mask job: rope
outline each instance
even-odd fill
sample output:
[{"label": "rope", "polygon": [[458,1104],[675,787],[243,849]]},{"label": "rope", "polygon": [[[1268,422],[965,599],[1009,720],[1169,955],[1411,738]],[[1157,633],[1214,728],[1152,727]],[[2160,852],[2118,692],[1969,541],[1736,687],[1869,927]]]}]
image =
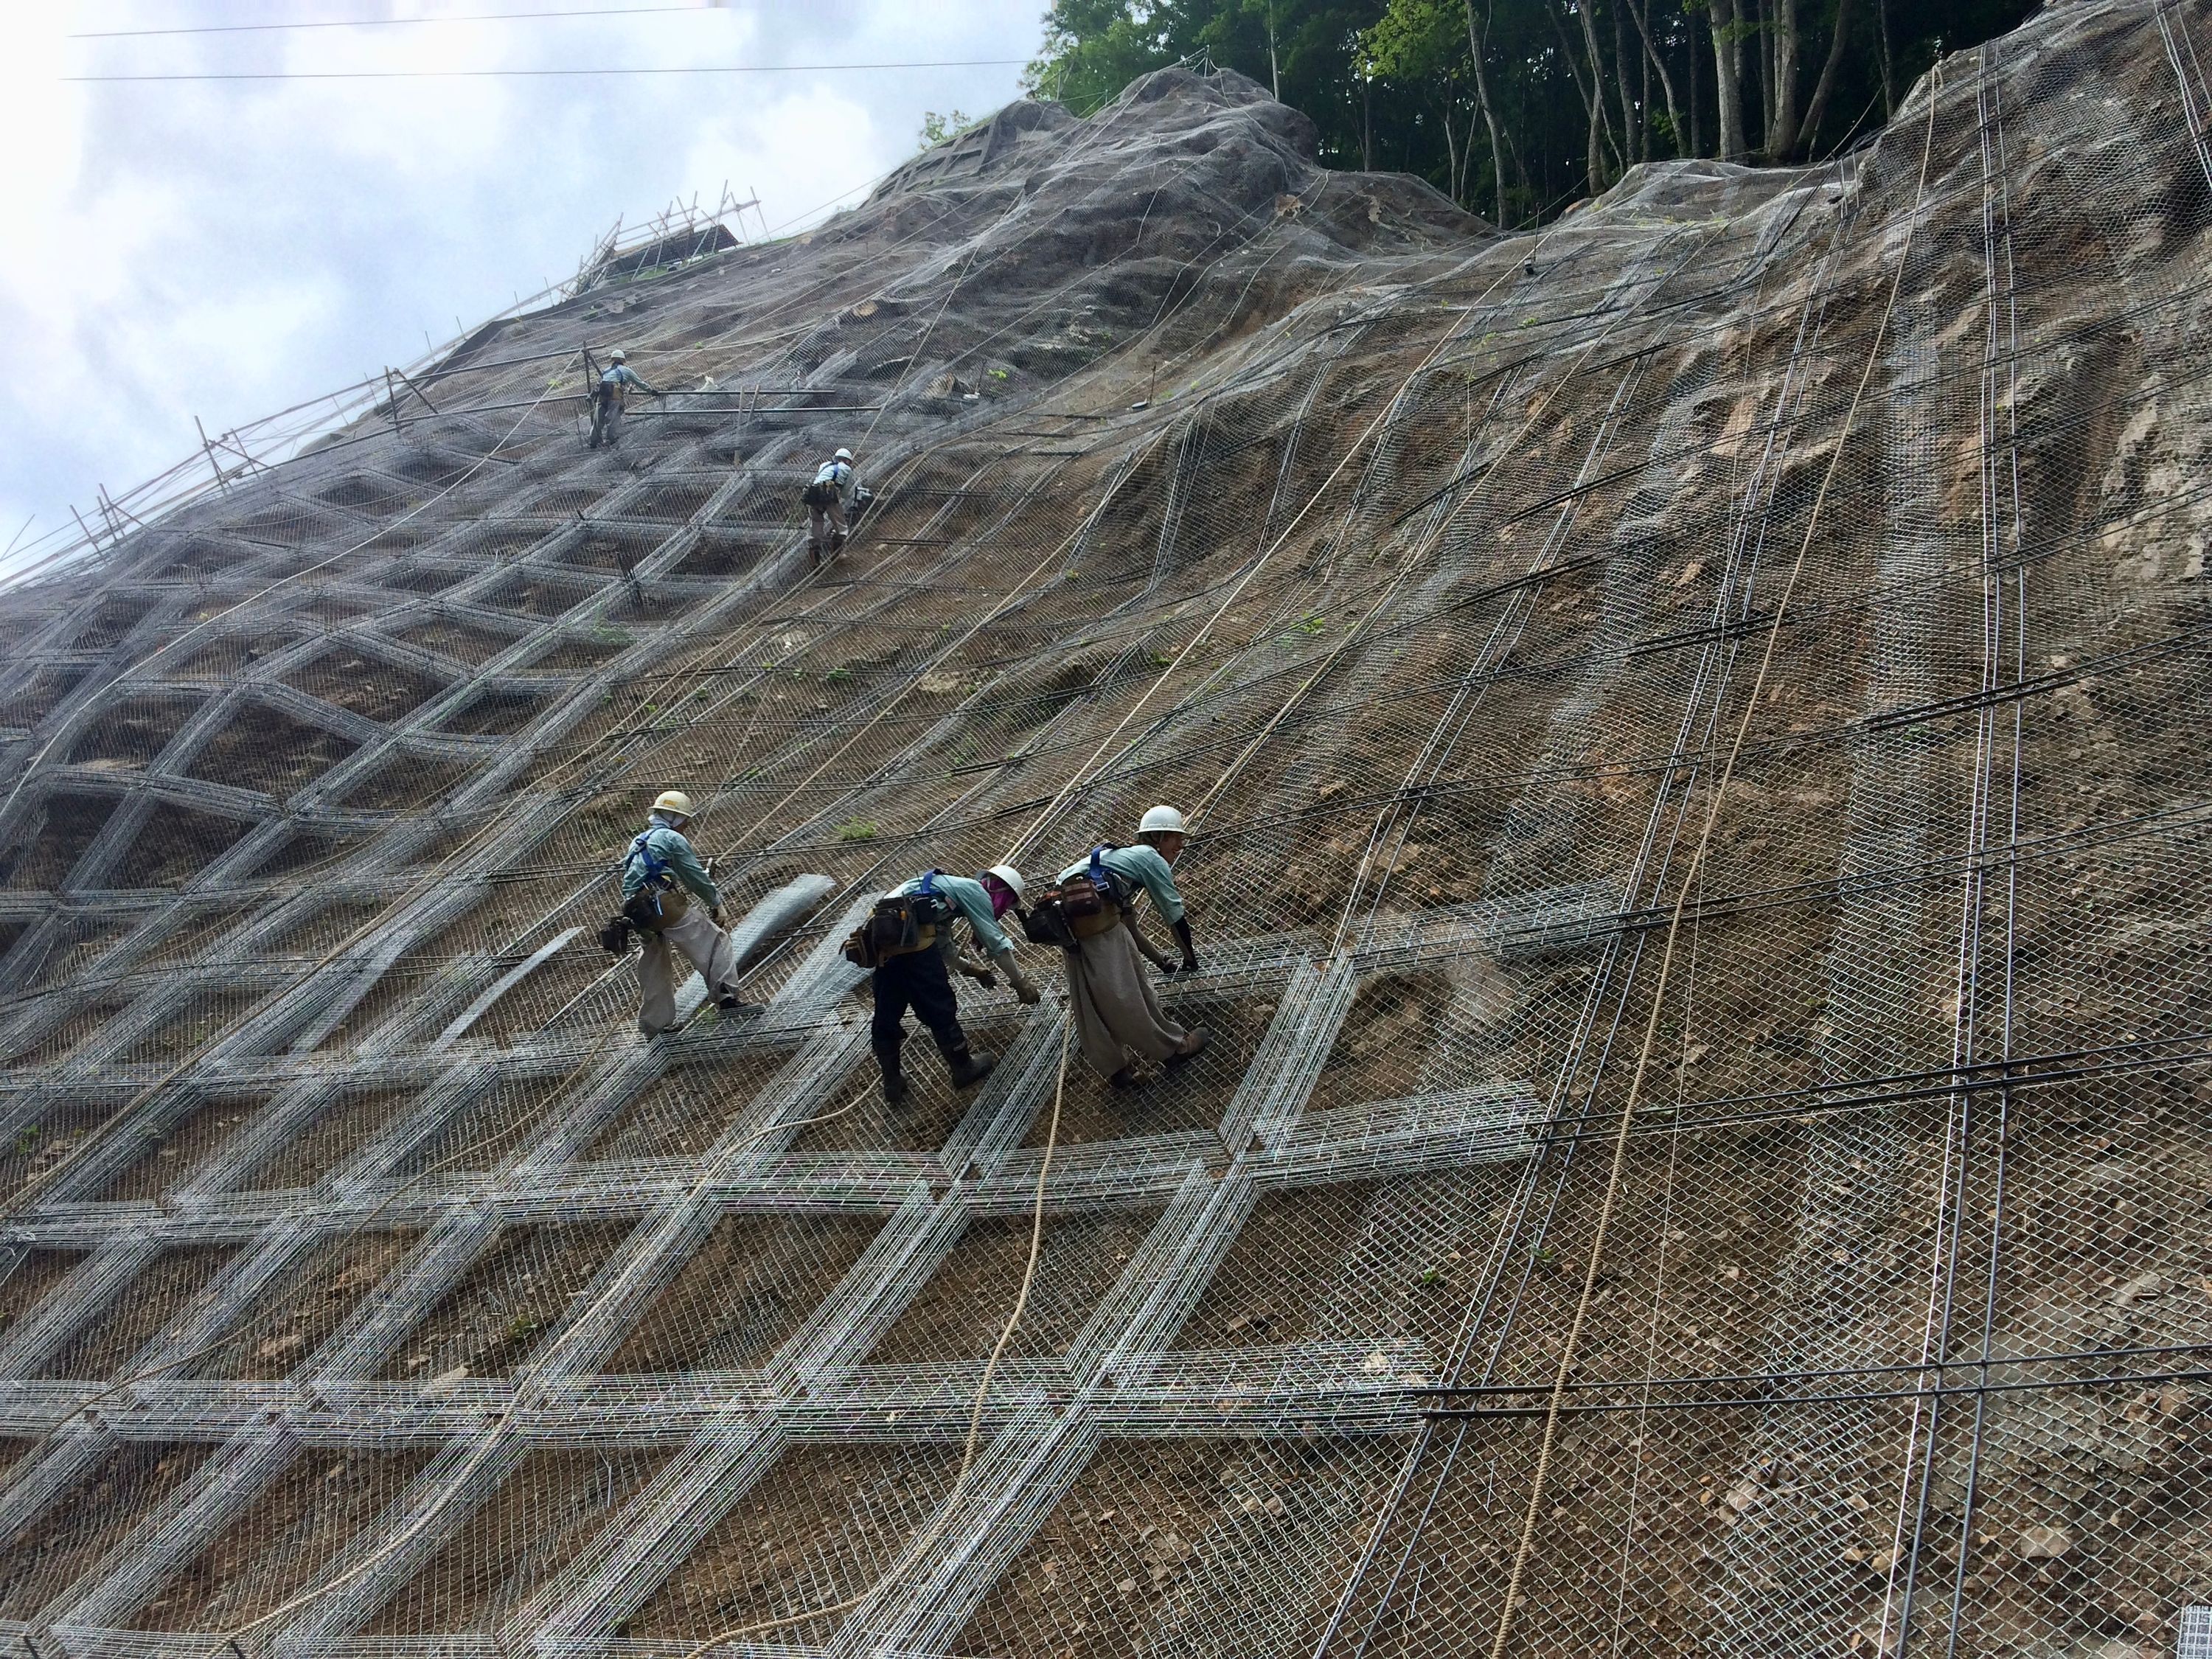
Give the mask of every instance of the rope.
[{"label": "rope", "polygon": [[722,1644],[852,1612],[891,1585],[948,1528],[974,1466],[980,1437],[981,1419],[991,1381],[1027,1307],[1041,1251],[1047,1183],[1055,1148],[1074,1023],[1074,1010],[1070,1006],[1044,1144],[1034,1190],[1029,1252],[1013,1305],[989,1357],[974,1397],[960,1464],[949,1492],[939,1505],[936,1521],[904,1549],[902,1559],[867,1589],[838,1602],[720,1631],[703,1639],[685,1652],[680,1659],[696,1659]]},{"label": "rope", "polygon": [[[526,1404],[535,1403],[531,1387],[519,1380],[506,1408],[483,1432],[481,1447],[467,1466],[449,1477],[415,1521],[349,1569],[223,1633],[234,1640],[354,1582],[422,1533],[465,1488],[470,1478],[499,1450],[501,1434]],[[727,1159],[775,1133],[832,1121],[854,1110],[866,1096],[866,1091],[835,1110],[793,1121],[779,1120],[766,1125],[732,1148],[703,1170],[684,1202],[694,1202],[719,1176]],[[629,1285],[629,1274],[618,1276],[568,1323],[572,1330],[591,1317]]]},{"label": "rope", "polygon": [[1916,190],[1915,205],[1875,336],[1808,519],[1803,537],[1774,609],[1758,667],[1720,774],[1710,794],[1708,808],[1669,918],[1647,1023],[1613,1143],[1605,1191],[1597,1215],[1582,1287],[1561,1352],[1546,1408],[1544,1427],[1523,1522],[1488,1659],[1504,1659],[1519,1603],[1559,1428],[1562,1408],[1595,1291],[1607,1236],[1618,1204],[1630,1133],[1656,1042],[1680,928],[1774,657],[1776,645],[1862,402],[1881,352],[1918,225],[1929,168],[1941,80],[1941,64],[1936,69]]}]

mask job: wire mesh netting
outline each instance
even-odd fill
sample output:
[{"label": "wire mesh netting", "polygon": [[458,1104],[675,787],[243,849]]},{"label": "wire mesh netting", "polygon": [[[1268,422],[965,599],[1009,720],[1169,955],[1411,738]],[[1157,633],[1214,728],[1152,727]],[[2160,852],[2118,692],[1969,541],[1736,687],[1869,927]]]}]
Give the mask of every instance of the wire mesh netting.
[{"label": "wire mesh netting", "polygon": [[[2203,1635],[2212,1401],[2212,813],[2203,762],[2212,14],[2167,0],[2087,0],[1937,66],[1872,145],[1802,171],[1660,163],[1534,235],[1498,235],[1407,179],[1321,171],[1302,120],[1235,76],[1158,72],[1090,120],[1022,103],[920,160],[809,237],[718,252],[483,328],[390,400],[287,459],[246,464],[90,556],[1,594],[0,1633],[33,1655],[1036,1654],[2149,1656]],[[968,1090],[925,1055],[886,1103],[843,939],[878,890],[929,867],[1056,872],[1165,800],[1194,821],[1178,867],[1202,962],[1161,990],[1210,1047],[1118,1090],[1083,1063],[1048,950],[1025,949],[1044,1000],[963,984],[962,1018],[998,1067]],[[676,1030],[640,1036],[635,968],[599,950],[615,860],[664,787],[691,793],[744,964],[744,1008],[683,986]],[[842,553],[812,559],[798,492],[840,442],[875,490]],[[613,447],[580,442],[586,355],[619,342],[665,397],[633,407]]]}]

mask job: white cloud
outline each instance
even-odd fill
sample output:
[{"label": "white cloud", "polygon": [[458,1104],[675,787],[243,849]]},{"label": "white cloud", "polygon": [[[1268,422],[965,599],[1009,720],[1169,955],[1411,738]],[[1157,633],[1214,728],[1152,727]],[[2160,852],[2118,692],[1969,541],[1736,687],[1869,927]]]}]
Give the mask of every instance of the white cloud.
[{"label": "white cloud", "polygon": [[1035,52],[1043,0],[975,0],[932,6],[889,0],[760,0],[677,14],[71,41],[64,32],[288,18],[418,15],[584,3],[584,0],[445,0],[440,4],[343,0],[242,10],[212,0],[92,0],[81,5],[0,7],[0,58],[14,66],[9,100],[0,101],[0,222],[9,226],[9,257],[0,264],[0,326],[18,353],[0,427],[0,545],[33,514],[33,538],[67,525],[102,483],[116,492],[196,452],[195,415],[219,432],[401,362],[561,276],[620,213],[635,222],[672,201],[757,187],[770,225],[799,222],[910,155],[925,109],[987,112],[1016,95],[1018,68],[465,79],[68,84],[64,74],[229,70],[853,63],[1024,58]]}]

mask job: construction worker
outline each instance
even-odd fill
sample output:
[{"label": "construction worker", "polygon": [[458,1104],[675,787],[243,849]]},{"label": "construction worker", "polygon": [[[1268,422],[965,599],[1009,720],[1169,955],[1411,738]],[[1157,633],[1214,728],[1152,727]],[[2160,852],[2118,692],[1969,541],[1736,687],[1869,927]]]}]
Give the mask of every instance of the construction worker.
[{"label": "construction worker", "polygon": [[853,457],[849,448],[839,447],[831,460],[823,463],[801,497],[810,514],[809,544],[813,563],[819,565],[823,556],[825,541],[831,555],[843,547],[849,530],[848,510],[855,488]]},{"label": "construction worker", "polygon": [[640,1030],[648,1037],[674,1027],[677,981],[671,951],[672,945],[702,974],[719,1008],[730,1012],[746,1006],[738,996],[735,952],[724,930],[719,890],[683,831],[695,809],[688,794],[671,789],[655,799],[647,829],[632,841],[621,866],[624,914],[641,937]]},{"label": "construction worker", "polygon": [[[1012,945],[998,921],[1020,901],[1024,889],[1020,872],[1011,865],[999,865],[970,879],[933,870],[906,883],[878,902],[878,915],[892,900],[919,901],[909,908],[920,927],[910,929],[907,947],[883,954],[873,971],[872,1048],[882,1073],[886,1103],[898,1105],[908,1094],[901,1072],[900,1052],[904,1039],[903,1016],[909,1006],[933,1037],[956,1088],[970,1087],[988,1075],[996,1062],[994,1054],[972,1051],[957,1018],[957,1000],[949,973],[956,966],[988,986],[1002,972],[1021,1003],[1035,1005],[1042,994],[1016,963]],[[967,959],[957,948],[956,925],[964,919],[973,942],[990,965]]]},{"label": "construction worker", "polygon": [[[1086,1062],[1118,1089],[1136,1085],[1140,1064],[1176,1066],[1204,1051],[1211,1038],[1203,1026],[1186,1030],[1168,1019],[1152,982],[1138,963],[1139,952],[1167,972],[1193,972],[1199,965],[1184,906],[1171,872],[1186,841],[1185,820],[1175,808],[1160,805],[1143,813],[1136,847],[1102,846],[1060,874],[1061,884],[1083,877],[1104,889],[1109,912],[1118,908],[1120,922],[1075,939],[1064,949],[1071,1002]],[[1138,925],[1134,909],[1139,894],[1148,895],[1182,947],[1179,963],[1153,945]]]},{"label": "construction worker", "polygon": [[611,353],[609,367],[601,376],[596,390],[592,424],[587,447],[597,449],[603,442],[611,448],[617,445],[621,422],[630,389],[652,396],[662,395],[627,366],[625,351],[618,349]]}]

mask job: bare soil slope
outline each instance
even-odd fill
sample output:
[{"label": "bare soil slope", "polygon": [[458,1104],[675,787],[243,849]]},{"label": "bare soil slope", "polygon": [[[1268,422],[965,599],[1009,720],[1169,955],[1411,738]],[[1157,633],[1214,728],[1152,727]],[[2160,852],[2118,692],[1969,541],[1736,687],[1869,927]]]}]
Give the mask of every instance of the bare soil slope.
[{"label": "bare soil slope", "polygon": [[[973,1655],[2163,1655],[2212,1593],[2211,803],[2204,745],[2212,15],[2163,0],[2087,0],[1938,67],[1870,148],[1802,172],[1656,165],[1535,235],[1501,236],[1411,180],[1319,169],[1306,122],[1238,78],[1157,73],[1090,120],[1022,103],[912,163],[811,235],[727,252],[483,328],[418,387],[284,464],[234,477],[77,568],[0,596],[0,1627],[35,1653],[689,1654],[697,1650]],[[1123,1095],[1063,1059],[1062,1007],[972,990],[964,1012],[1001,1068],[963,1097],[924,1060],[908,1105],[882,1104],[840,938],[872,890],[927,866],[1057,869],[1164,800],[1198,822],[1180,872],[1206,966],[1168,994],[1216,1038],[1202,1061]],[[748,927],[755,1011],[640,1042],[631,971],[595,950],[611,859],[665,786],[707,803],[696,832]],[[660,387],[611,453],[580,443],[581,349],[619,346]],[[842,557],[810,565],[797,492],[839,442],[877,493]]]}]

